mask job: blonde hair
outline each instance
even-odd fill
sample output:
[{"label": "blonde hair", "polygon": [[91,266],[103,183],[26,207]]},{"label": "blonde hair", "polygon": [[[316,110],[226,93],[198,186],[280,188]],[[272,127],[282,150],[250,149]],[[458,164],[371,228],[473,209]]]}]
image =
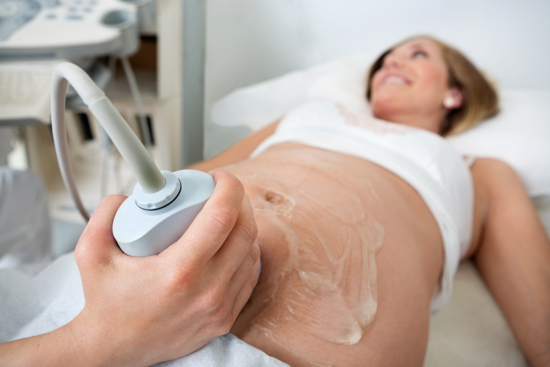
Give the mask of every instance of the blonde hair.
[{"label": "blonde hair", "polygon": [[[448,81],[449,87],[456,87],[463,93],[463,102],[460,108],[450,110],[442,124],[441,135],[453,135],[467,130],[475,126],[482,120],[495,115],[499,112],[498,97],[496,90],[487,80],[483,75],[464,55],[454,48],[430,36],[418,36],[407,39],[399,44],[415,39],[426,39],[432,41],[440,47],[447,67],[449,80]],[[373,75],[382,68],[385,57],[393,50],[395,46],[382,54],[373,64],[368,72],[366,97],[370,102],[371,94],[371,83]]]}]

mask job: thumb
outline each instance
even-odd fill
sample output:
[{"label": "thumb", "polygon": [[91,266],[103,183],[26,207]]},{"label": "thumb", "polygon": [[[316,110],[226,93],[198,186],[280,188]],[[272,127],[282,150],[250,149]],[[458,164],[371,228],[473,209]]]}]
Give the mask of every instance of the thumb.
[{"label": "thumb", "polygon": [[122,252],[118,246],[113,236],[112,227],[115,215],[118,209],[126,197],[119,195],[111,195],[104,198],[94,212],[91,218],[79,240],[75,252],[75,257],[79,266],[85,266],[89,265],[94,266],[107,263],[115,256],[122,254]]}]

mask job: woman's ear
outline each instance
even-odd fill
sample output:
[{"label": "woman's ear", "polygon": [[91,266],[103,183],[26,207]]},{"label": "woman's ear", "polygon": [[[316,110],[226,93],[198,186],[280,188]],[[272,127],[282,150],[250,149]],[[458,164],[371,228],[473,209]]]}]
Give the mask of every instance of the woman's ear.
[{"label": "woman's ear", "polygon": [[442,103],[444,108],[449,109],[456,109],[461,107],[463,103],[463,93],[459,88],[455,87],[453,87],[446,92]]}]

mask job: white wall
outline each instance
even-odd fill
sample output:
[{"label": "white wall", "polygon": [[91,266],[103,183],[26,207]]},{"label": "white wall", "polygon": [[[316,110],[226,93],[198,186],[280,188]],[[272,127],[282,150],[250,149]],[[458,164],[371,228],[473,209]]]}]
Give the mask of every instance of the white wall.
[{"label": "white wall", "polygon": [[205,97],[205,157],[209,158],[223,150],[248,133],[245,128],[222,128],[211,123],[210,110],[215,102],[233,90],[344,55],[362,52],[371,53],[373,59],[394,43],[412,35],[429,34],[441,39],[460,49],[477,65],[501,86],[507,88],[550,88],[550,1],[546,0],[368,0],[207,0],[207,35]]}]

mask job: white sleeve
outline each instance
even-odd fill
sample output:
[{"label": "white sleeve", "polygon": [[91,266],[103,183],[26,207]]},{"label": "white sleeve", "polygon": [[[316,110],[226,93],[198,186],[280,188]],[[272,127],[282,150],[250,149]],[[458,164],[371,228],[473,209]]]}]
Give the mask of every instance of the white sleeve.
[{"label": "white sleeve", "polygon": [[18,269],[33,274],[39,271],[51,261],[51,237],[50,218],[48,212],[48,207],[43,185],[39,178],[30,172],[14,170],[5,166],[0,168],[0,269]]}]

